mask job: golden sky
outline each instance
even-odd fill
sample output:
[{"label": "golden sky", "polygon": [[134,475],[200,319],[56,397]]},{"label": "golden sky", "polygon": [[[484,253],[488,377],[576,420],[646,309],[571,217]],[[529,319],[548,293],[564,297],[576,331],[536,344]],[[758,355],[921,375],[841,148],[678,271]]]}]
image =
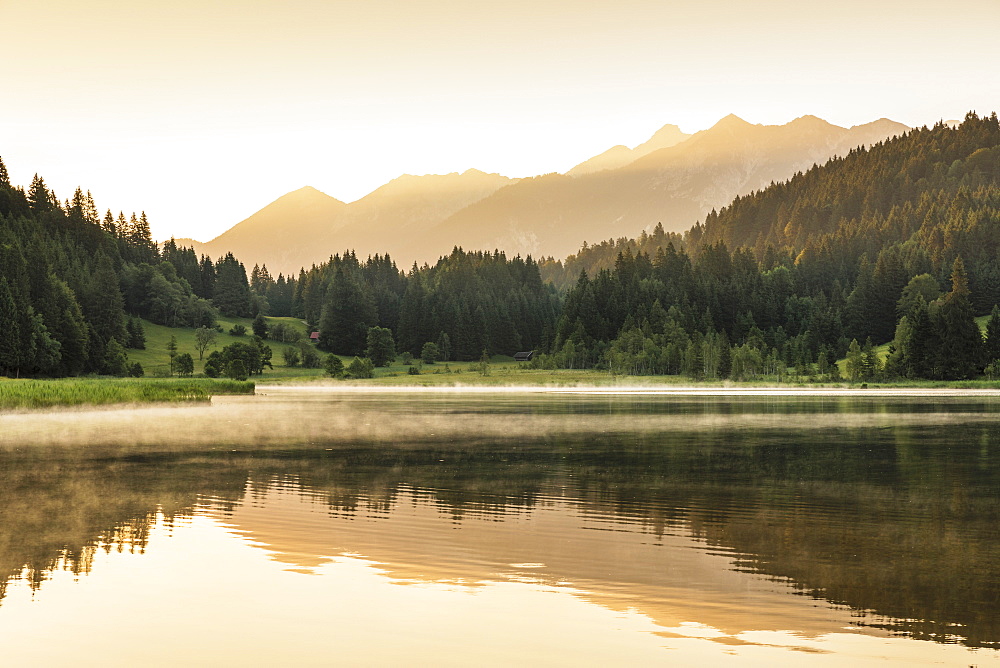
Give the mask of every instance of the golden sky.
[{"label": "golden sky", "polygon": [[308,184],[347,202],[399,175],[461,171],[471,167],[516,177],[563,170],[616,144],[637,145],[667,122],[690,132],[704,129],[731,112],[753,123],[782,123],[808,113],[845,127],[885,117],[914,126],[962,117],[970,108],[986,114],[1000,107],[1000,42],[991,33],[1000,22],[998,0],[819,3],[783,0],[678,2],[642,0],[520,0],[492,3],[462,1],[174,0],[0,0],[0,24],[5,65],[0,91],[0,151],[14,182],[26,185],[37,171],[63,199],[78,185],[91,190],[100,209],[146,210],[156,235],[210,239],[284,193]]}]

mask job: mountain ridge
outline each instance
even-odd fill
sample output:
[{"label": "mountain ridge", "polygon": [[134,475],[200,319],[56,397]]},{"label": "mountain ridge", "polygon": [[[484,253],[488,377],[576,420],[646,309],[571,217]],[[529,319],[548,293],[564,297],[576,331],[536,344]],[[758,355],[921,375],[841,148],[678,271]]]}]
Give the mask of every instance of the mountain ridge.
[{"label": "mountain ridge", "polygon": [[[197,249],[214,257],[229,252],[268,265],[272,272],[294,272],[349,248],[359,255],[388,253],[401,265],[434,261],[453,247],[500,249],[512,254],[564,257],[575,251],[583,241],[594,242],[617,236],[633,236],[661,222],[667,231],[682,231],[737,197],[758,190],[862,145],[869,146],[910,129],[886,118],[845,129],[808,114],[781,125],[752,124],[731,113],[707,129],[686,136],[676,125],[664,125],[646,141],[632,149],[618,145],[564,172],[517,179],[473,169],[441,175],[401,175],[348,205],[308,186],[288,193]],[[598,169],[603,159],[623,163],[609,169]]]}]

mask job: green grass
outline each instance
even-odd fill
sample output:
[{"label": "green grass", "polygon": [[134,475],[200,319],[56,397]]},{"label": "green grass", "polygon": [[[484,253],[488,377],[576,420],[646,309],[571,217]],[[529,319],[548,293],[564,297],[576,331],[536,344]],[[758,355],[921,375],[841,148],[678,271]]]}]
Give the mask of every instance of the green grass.
[{"label": "green grass", "polygon": [[[607,371],[591,370],[552,370],[530,369],[507,356],[492,356],[490,376],[481,376],[475,368],[476,362],[454,362],[423,365],[419,375],[408,375],[408,366],[397,362],[388,367],[375,368],[375,378],[334,381],[326,376],[323,370],[284,366],[282,352],[289,344],[267,341],[272,350],[272,369],[265,369],[262,375],[252,377],[257,384],[292,384],[324,381],[358,385],[393,386],[444,386],[467,385],[490,386],[567,386],[586,385],[609,386],[640,385],[668,386],[672,385],[737,386],[795,385],[847,387],[847,383],[824,384],[799,380],[793,375],[781,379],[764,379],[755,382],[711,381],[705,382],[679,376],[611,376]],[[189,352],[195,361],[195,374],[203,374],[203,361],[199,360],[195,347],[194,329],[171,328],[143,321],[147,339],[146,350],[129,350],[129,361],[142,363],[148,377],[167,374],[168,364],[167,344],[172,336],[176,336],[179,353]],[[934,381],[900,381],[875,384],[869,383],[869,387],[958,388],[994,388],[1000,385],[984,380],[959,383]],[[223,333],[217,335],[217,342],[207,353],[235,342],[247,342],[247,337],[235,337]],[[243,318],[220,318],[218,322],[226,332],[235,324],[243,324],[250,332],[252,320]],[[267,317],[267,321],[288,323],[307,334],[307,327],[300,319]],[[888,354],[889,342],[877,346],[876,351],[884,362]],[[975,319],[984,332],[989,315]],[[846,358],[837,361],[842,373],[846,374]],[[340,356],[346,367],[353,358],[349,356]]]},{"label": "green grass", "polygon": [[[146,338],[146,346],[145,350],[128,349],[129,362],[138,362],[143,366],[146,376],[167,376],[169,371],[169,357],[167,349],[171,336],[177,337],[178,354],[189,353],[193,357],[195,374],[203,374],[204,360],[199,360],[198,352],[195,347],[195,328],[172,328],[142,320]],[[252,332],[252,319],[223,317],[216,320],[225,332],[216,334],[216,343],[205,352],[205,358],[211,352],[236,342],[247,342]],[[300,319],[287,317],[266,317],[269,323],[284,323],[295,327],[307,335],[307,327]],[[284,348],[290,344],[267,341],[272,350],[272,363],[277,369],[283,362],[281,354]],[[227,332],[236,324],[241,324],[247,329],[247,335],[240,337],[231,336]],[[312,374],[319,374],[322,370],[312,370]]]},{"label": "green grass", "polygon": [[26,380],[0,379],[0,409],[41,408],[59,406],[188,401],[207,401],[213,394],[253,394],[255,387],[253,382],[207,379],[146,379],[75,378],[51,380]]}]

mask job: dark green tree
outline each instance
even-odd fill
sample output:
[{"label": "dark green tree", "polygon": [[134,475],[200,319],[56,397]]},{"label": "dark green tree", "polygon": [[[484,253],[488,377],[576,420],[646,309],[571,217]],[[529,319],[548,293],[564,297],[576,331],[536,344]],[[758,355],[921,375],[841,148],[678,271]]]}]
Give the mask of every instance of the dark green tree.
[{"label": "dark green tree", "polygon": [[395,345],[391,330],[387,328],[377,327],[372,327],[368,329],[365,354],[373,363],[377,367],[382,367],[391,365],[395,359]]},{"label": "dark green tree", "polygon": [[440,353],[438,345],[432,342],[427,342],[422,346],[420,356],[423,362],[427,364],[435,364],[440,358]]},{"label": "dark green tree", "polygon": [[175,360],[175,367],[178,375],[190,377],[194,371],[194,366],[193,359],[190,353],[180,353]]},{"label": "dark green tree", "polygon": [[320,322],[319,347],[325,350],[344,355],[361,355],[366,347],[368,328],[376,324],[377,316],[374,305],[355,278],[349,273],[338,267],[334,276]]},{"label": "dark green tree", "polygon": [[965,379],[975,377],[981,370],[982,348],[983,342],[981,333],[975,321],[971,303],[967,276],[962,258],[958,256],[952,266],[952,289],[942,300],[937,314],[939,332],[943,344],[938,351],[939,363],[944,379]]},{"label": "dark green tree", "polygon": [[337,356],[333,354],[328,354],[325,359],[324,365],[327,375],[335,378],[339,378],[343,376],[345,372],[344,365],[341,359]]},{"label": "dark green tree", "polygon": [[991,315],[987,323],[984,345],[983,363],[988,364],[996,360],[1000,360],[1000,307],[994,305],[992,309]]},{"label": "dark green tree", "polygon": [[227,363],[225,369],[226,376],[234,380],[241,381],[246,381],[248,378],[248,372],[244,360],[239,358],[234,358]]},{"label": "dark green tree", "polygon": [[361,358],[355,357],[345,370],[345,377],[355,379],[365,379],[374,377],[374,364],[369,358]]},{"label": "dark green tree", "polygon": [[252,321],[252,330],[254,335],[263,339],[267,338],[268,330],[268,325],[266,319],[262,314],[258,313]]}]

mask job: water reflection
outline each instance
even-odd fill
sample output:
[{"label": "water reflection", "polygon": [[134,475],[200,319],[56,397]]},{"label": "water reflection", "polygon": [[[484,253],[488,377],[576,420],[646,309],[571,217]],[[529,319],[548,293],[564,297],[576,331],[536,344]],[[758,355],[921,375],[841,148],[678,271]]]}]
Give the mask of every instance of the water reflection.
[{"label": "water reflection", "polygon": [[[638,398],[439,397],[431,401],[367,396],[327,397],[289,393],[265,398],[225,400],[208,409],[147,409],[141,420],[112,410],[73,414],[78,430],[66,430],[67,415],[33,416],[33,430],[23,416],[6,416],[0,443],[0,588],[24,581],[37,588],[62,569],[85,574],[102,553],[146,551],[152,533],[204,517],[256,547],[289,573],[328,575],[330,567],[360,559],[387,581],[495,593],[499,584],[567,594],[623,616],[640,614],[645,630],[665,642],[699,637],[726,647],[772,645],[804,651],[838,651],[820,639],[853,625],[866,631],[992,649],[1000,639],[1000,478],[997,404],[986,400],[709,400]],[[795,637],[755,636],[789,630]],[[997,657],[993,649],[975,659]]]}]

